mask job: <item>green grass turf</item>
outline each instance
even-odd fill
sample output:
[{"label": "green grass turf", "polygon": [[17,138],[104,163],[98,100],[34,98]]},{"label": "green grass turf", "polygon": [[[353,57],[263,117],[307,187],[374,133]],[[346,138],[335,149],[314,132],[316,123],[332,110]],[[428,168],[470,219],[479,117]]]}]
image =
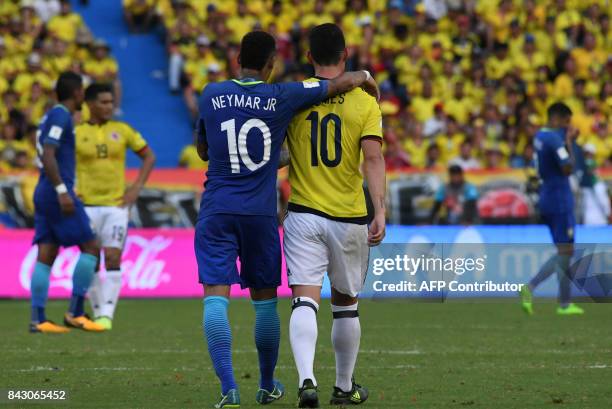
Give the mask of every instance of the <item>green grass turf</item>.
[{"label": "green grass turf", "polygon": [[[356,379],[371,389],[370,408],[612,408],[612,307],[608,304],[587,304],[585,317],[557,317],[552,303],[536,304],[536,315],[526,318],[515,303],[428,303],[376,302],[364,300],[360,304],[363,334]],[[68,402],[32,405],[0,403],[0,407],[91,408],[210,408],[218,397],[218,386],[201,333],[201,300],[121,300],[113,332],[101,334],[77,332],[55,336],[26,333],[29,311],[27,301],[0,301],[0,388],[67,389],[70,394]],[[256,356],[252,339],[253,311],[247,300],[233,300],[229,310],[235,344],[234,363],[244,408],[255,408],[254,398],[258,376]],[[331,314],[325,301],[319,314],[319,339],[316,361],[321,400],[327,404],[334,379],[334,360],[330,340]],[[280,304],[283,337],[277,376],[287,387],[288,396],[271,407],[294,408],[297,382],[287,335],[290,304],[284,299]],[[59,321],[67,302],[52,301],[48,309],[49,318]]]}]

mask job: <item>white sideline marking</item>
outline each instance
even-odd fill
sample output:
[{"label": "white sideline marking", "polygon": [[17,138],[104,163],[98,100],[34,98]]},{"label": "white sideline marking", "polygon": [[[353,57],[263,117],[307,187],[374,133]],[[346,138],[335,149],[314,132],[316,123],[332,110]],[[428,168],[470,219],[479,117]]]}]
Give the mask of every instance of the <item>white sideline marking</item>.
[{"label": "white sideline marking", "polygon": [[418,355],[422,354],[422,352],[418,350],[360,350],[359,353],[372,354],[379,354],[400,355]]}]

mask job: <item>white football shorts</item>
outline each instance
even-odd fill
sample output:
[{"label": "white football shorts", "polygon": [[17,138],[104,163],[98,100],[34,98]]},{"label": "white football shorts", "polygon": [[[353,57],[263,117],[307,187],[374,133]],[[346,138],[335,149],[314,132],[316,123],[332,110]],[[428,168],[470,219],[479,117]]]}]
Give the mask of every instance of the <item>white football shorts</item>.
[{"label": "white football shorts", "polygon": [[92,228],[96,234],[103,248],[116,248],[123,249],[126,237],[129,218],[129,209],[124,207],[102,206],[86,206],[85,209],[90,221]]},{"label": "white football shorts", "polygon": [[326,271],[329,277],[332,287],[341,293],[355,298],[362,289],[368,268],[369,248],[367,241],[368,231],[367,225],[341,222],[328,219],[314,214],[293,212],[289,211],[284,223],[284,250],[287,266],[288,282],[290,286],[297,285],[305,285],[322,286]]}]

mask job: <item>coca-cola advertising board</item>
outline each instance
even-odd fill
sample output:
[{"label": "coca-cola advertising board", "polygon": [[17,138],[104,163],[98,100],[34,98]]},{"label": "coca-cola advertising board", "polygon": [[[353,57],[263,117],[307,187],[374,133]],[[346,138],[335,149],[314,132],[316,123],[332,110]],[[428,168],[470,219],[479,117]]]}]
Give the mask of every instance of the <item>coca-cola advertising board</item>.
[{"label": "coca-cola advertising board", "polygon": [[[122,296],[133,297],[199,297],[203,295],[202,287],[198,282],[197,266],[194,255],[193,242],[194,233],[192,229],[142,229],[131,230],[127,238],[122,263],[123,279]],[[30,279],[37,256],[37,248],[31,245],[33,230],[0,230],[0,252],[2,267],[0,275],[0,297],[21,298],[30,297]],[[72,247],[62,250],[52,268],[50,280],[49,297],[54,298],[64,298],[70,295],[72,284],[71,276],[79,254],[78,248]],[[285,265],[283,260],[283,284],[279,290],[279,296],[291,295],[286,283]],[[248,296],[248,291],[240,289],[239,285],[233,285],[232,296]],[[104,270],[100,274],[104,279]]]}]

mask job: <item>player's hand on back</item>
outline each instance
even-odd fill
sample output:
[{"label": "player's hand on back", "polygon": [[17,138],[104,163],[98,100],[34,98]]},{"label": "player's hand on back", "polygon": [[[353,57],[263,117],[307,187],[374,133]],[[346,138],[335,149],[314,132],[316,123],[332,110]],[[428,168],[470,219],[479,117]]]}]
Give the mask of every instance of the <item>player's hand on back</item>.
[{"label": "player's hand on back", "polygon": [[62,213],[66,215],[70,215],[74,213],[75,211],[75,205],[73,200],[71,196],[67,193],[63,193],[58,195],[58,198],[60,206]]},{"label": "player's hand on back", "polygon": [[384,213],[380,213],[375,216],[374,219],[370,225],[368,235],[368,246],[373,247],[378,245],[381,243],[385,236],[386,222]]},{"label": "player's hand on back", "polygon": [[133,185],[126,190],[122,199],[122,207],[129,207],[134,204],[137,200],[140,192],[140,188],[137,186]]},{"label": "player's hand on back", "polygon": [[380,91],[379,87],[377,83],[372,76],[367,81],[362,84],[362,88],[365,89],[363,90],[372,96],[378,101],[380,100]]}]

